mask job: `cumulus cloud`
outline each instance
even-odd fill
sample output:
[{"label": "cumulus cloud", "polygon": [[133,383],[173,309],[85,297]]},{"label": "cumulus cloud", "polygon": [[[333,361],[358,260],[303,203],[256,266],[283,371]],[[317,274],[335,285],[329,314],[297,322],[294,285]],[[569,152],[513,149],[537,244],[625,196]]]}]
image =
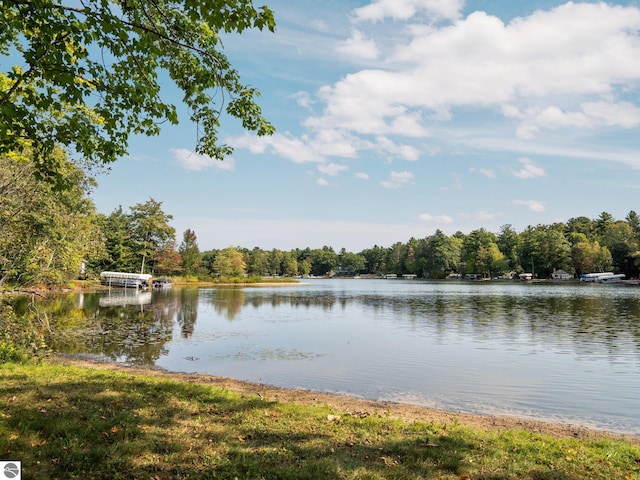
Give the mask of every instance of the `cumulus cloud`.
[{"label": "cumulus cloud", "polygon": [[357,172],[354,176],[359,179],[365,180],[369,180],[369,178],[370,178],[368,174],[363,172]]},{"label": "cumulus cloud", "polygon": [[313,145],[308,142],[306,138],[298,138],[290,134],[281,134],[277,133],[272,136],[265,136],[261,137],[245,133],[243,136],[231,138],[229,144],[236,148],[244,148],[256,154],[263,154],[268,150],[277,155],[290,160],[296,163],[319,162],[323,162],[325,158],[323,153],[316,150]]},{"label": "cumulus cloud", "polygon": [[375,1],[354,11],[354,21],[358,22],[367,21],[376,22],[389,18],[397,20],[407,20],[419,13],[424,13],[436,20],[444,19],[453,20],[457,19],[464,4],[464,0],[375,0]]},{"label": "cumulus cloud", "polygon": [[545,207],[543,202],[531,200],[516,200],[512,203],[517,206],[523,206],[527,207],[530,211],[535,212],[545,212]]},{"label": "cumulus cloud", "polygon": [[406,171],[398,172],[392,171],[389,176],[387,180],[381,182],[381,184],[384,188],[391,189],[396,189],[401,188],[412,185],[415,177],[413,173]]},{"label": "cumulus cloud", "polygon": [[453,218],[449,216],[445,215],[441,215],[435,216],[428,214],[420,214],[419,219],[425,222],[439,224],[449,224],[453,223]]},{"label": "cumulus cloud", "polygon": [[376,139],[375,145],[377,149],[404,160],[411,161],[419,160],[420,152],[418,149],[409,145],[395,143],[387,137],[381,136]]},{"label": "cumulus cloud", "polygon": [[536,166],[530,159],[525,157],[518,160],[522,167],[517,170],[512,169],[511,172],[516,178],[524,179],[528,179],[540,177],[545,176],[546,174],[543,168]]},{"label": "cumulus cloud", "polygon": [[504,110],[507,116],[521,120],[516,133],[520,138],[529,139],[536,137],[545,130],[552,130],[564,128],[592,129],[606,127],[634,128],[640,125],[640,109],[628,102],[612,102],[603,100],[599,101],[582,103],[578,109],[572,111],[561,108],[557,106],[533,107],[521,112],[512,106]]},{"label": "cumulus cloud", "polygon": [[337,47],[337,51],[344,54],[364,59],[374,59],[378,57],[379,53],[375,40],[365,38],[362,32],[358,30],[354,30],[350,38],[342,43]]},{"label": "cumulus cloud", "polygon": [[[577,115],[558,115],[557,105],[543,105],[547,98],[578,99],[582,96],[601,97],[594,104],[599,112],[623,110],[624,125],[635,125],[637,112],[620,102],[617,108],[612,94],[618,87],[640,79],[640,63],[627,60],[640,57],[640,44],[636,32],[640,23],[640,10],[632,7],[611,6],[605,3],[568,3],[549,11],[538,11],[527,17],[520,17],[507,24],[500,19],[483,12],[475,12],[451,25],[444,27],[407,30],[412,37],[407,44],[397,44],[395,55],[389,59],[398,63],[398,69],[365,69],[347,75],[334,84],[320,89],[319,96],[326,106],[323,116],[314,120],[316,124],[337,126],[361,134],[377,134],[390,131],[397,135],[426,135],[428,131],[423,122],[426,117],[461,106],[485,107],[509,105],[518,110],[533,108],[542,116],[539,120],[559,125],[581,124],[583,116],[597,116],[588,102]],[[355,11],[358,18],[379,19],[394,15],[404,18],[415,13],[418,2],[397,2],[389,0],[376,2]],[[395,126],[403,123],[409,115],[416,128],[408,130]],[[617,115],[609,114],[600,117],[615,121]],[[516,101],[523,106],[513,106]]]},{"label": "cumulus cloud", "polygon": [[[456,129],[460,114],[490,112],[492,121],[503,121],[510,126],[509,133],[526,142],[550,132],[566,129],[633,128],[640,126],[640,109],[628,99],[640,80],[640,63],[628,60],[640,57],[640,9],[634,6],[613,5],[605,2],[571,2],[507,21],[483,11],[476,11],[463,18],[464,0],[374,0],[351,12],[352,27],[338,47],[343,52],[375,61],[376,67],[349,70],[333,83],[323,85],[312,93],[298,93],[295,98],[303,108],[316,107],[315,113],[301,122],[302,134],[280,133],[269,139],[239,144],[253,152],[269,152],[296,162],[328,162],[332,157],[355,158],[371,153],[385,160],[398,158],[413,161],[444,145],[439,137],[427,145],[424,140],[434,136],[444,122]],[[521,178],[533,178],[545,173],[530,163],[514,173]],[[495,172],[478,169],[478,173],[495,179]]]},{"label": "cumulus cloud", "polygon": [[196,152],[184,149],[172,149],[170,150],[174,157],[181,166],[187,170],[200,171],[210,168],[215,168],[219,170],[231,171],[235,171],[235,162],[233,158],[227,158],[223,161],[218,160],[208,156],[197,154]]},{"label": "cumulus cloud", "polygon": [[347,166],[334,163],[328,163],[330,164],[322,165],[318,166],[318,170],[322,173],[329,176],[336,176],[342,171],[348,170],[350,168]]}]

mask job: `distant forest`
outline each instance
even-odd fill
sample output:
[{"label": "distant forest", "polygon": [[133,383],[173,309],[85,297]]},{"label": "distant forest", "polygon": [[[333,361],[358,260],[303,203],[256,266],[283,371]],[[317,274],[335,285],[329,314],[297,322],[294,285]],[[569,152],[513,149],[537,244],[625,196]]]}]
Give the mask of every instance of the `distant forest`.
[{"label": "distant forest", "polygon": [[[584,273],[610,271],[625,274],[628,278],[637,277],[640,269],[640,218],[636,212],[630,211],[625,220],[617,220],[604,211],[594,220],[584,217],[572,218],[565,223],[531,226],[521,232],[514,230],[511,225],[503,225],[496,234],[481,228],[466,234],[461,232],[448,236],[439,230],[425,238],[412,238],[405,242],[398,242],[388,247],[375,245],[360,252],[336,251],[328,246],[318,249],[297,249],[289,251],[234,248],[202,252],[199,256],[198,271],[205,275],[225,274],[219,269],[219,257],[235,256],[242,265],[245,273],[251,275],[279,275],[284,276],[307,275],[340,275],[344,276],[363,275],[412,274],[422,278],[441,279],[451,274],[474,274],[487,278],[506,277],[525,272],[531,273],[538,278],[549,278],[555,270],[563,270],[576,277]],[[186,237],[181,246],[183,252],[187,244]]]},{"label": "distant forest", "polygon": [[40,285],[63,284],[79,278],[96,278],[103,270],[152,273],[157,276],[180,276],[201,279],[312,275],[317,276],[331,275],[348,276],[363,275],[410,274],[429,279],[440,279],[452,274],[474,274],[490,278],[526,272],[540,278],[549,278],[554,270],[563,270],[575,276],[585,273],[608,271],[625,274],[629,278],[638,277],[640,272],[640,216],[632,209],[622,221],[603,211],[597,218],[577,217],[562,223],[530,226],[520,233],[507,224],[494,233],[483,229],[446,235],[440,230],[425,238],[413,238],[387,246],[374,245],[360,252],[336,251],[331,246],[315,249],[301,247],[290,251],[251,249],[230,246],[220,250],[199,251],[197,233],[189,229],[183,232],[179,244],[174,227],[169,226],[173,216],[162,211],[162,203],[152,199],[124,210],[121,206],[109,214],[98,213],[88,194],[94,184],[83,172],[61,156],[58,160],[69,188],[60,190],[35,178],[32,163],[0,157],[0,285]]}]

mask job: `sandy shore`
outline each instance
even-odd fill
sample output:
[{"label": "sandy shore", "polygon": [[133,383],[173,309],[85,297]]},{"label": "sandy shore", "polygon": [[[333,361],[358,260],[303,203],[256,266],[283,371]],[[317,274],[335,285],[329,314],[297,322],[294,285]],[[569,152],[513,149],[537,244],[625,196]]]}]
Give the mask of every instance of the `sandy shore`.
[{"label": "sandy shore", "polygon": [[507,429],[520,429],[557,437],[583,439],[611,438],[625,441],[640,446],[640,437],[631,435],[622,435],[569,424],[554,423],[525,418],[497,416],[486,416],[444,411],[420,406],[391,402],[372,401],[346,396],[322,393],[307,390],[282,388],[205,374],[170,372],[156,367],[136,367],[101,361],[96,359],[74,356],[55,356],[48,359],[48,362],[88,368],[102,368],[134,374],[148,375],[191,383],[213,385],[246,395],[254,395],[269,401],[290,402],[307,405],[325,405],[345,413],[360,416],[378,415],[401,419],[405,421],[421,421],[448,424],[455,423],[477,428],[502,430]]}]

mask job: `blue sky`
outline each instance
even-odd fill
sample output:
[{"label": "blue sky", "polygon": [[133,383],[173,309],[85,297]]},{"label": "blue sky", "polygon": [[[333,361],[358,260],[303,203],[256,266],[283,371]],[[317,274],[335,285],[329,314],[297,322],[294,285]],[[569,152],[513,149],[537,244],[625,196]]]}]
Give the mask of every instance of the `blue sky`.
[{"label": "blue sky", "polygon": [[506,223],[521,231],[529,225],[548,224],[580,216],[597,218],[604,210],[620,220],[640,206],[640,2],[580,2],[489,0],[256,1],[255,5],[267,4],[276,14],[277,32],[249,32],[224,39],[225,51],[245,82],[261,90],[264,115],[277,127],[276,135],[262,139],[244,132],[234,119],[223,123],[221,138],[236,149],[233,156],[222,163],[193,153],[198,133],[183,112],[180,126],[165,128],[159,137],[132,139],[128,157],[112,165],[109,175],[98,175],[99,186],[92,196],[99,211],[108,214],[120,205],[126,208],[151,198],[163,202],[164,212],[171,214],[179,243],[186,228],[195,230],[201,250],[233,246],[283,249],[330,246],[354,252],[432,235],[438,228],[448,234],[484,228],[497,233]]}]

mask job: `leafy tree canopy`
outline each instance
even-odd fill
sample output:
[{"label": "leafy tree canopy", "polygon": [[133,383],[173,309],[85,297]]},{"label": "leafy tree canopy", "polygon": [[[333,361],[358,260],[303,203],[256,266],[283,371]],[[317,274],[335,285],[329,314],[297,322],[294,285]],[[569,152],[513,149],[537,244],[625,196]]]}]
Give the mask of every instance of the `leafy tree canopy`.
[{"label": "leafy tree canopy", "polygon": [[0,3],[0,56],[10,57],[8,71],[0,72],[0,155],[30,149],[38,177],[47,179],[60,187],[65,186],[61,165],[56,156],[49,155],[61,145],[87,166],[105,165],[125,154],[130,134],[158,135],[162,122],[178,123],[176,106],[162,98],[160,73],[164,72],[181,91],[191,119],[199,128],[195,151],[222,160],[232,149],[219,143],[217,134],[221,115],[225,113],[239,119],[243,127],[260,135],[273,133],[274,127],[265,120],[255,100],[260,92],[241,83],[239,75],[222,52],[219,35],[253,28],[275,30],[274,14],[265,6],[256,9],[249,0],[7,0]]},{"label": "leafy tree canopy", "polygon": [[64,151],[56,150],[51,154],[61,167],[60,172],[70,187],[62,192],[53,192],[52,185],[41,185],[33,176],[33,164],[26,158],[0,155],[0,286],[8,280],[20,285],[35,284],[59,284],[78,277],[83,261],[90,255],[100,255],[103,248],[99,233],[95,226],[96,218],[95,207],[87,195],[93,182],[85,176],[83,172],[65,159]]}]

